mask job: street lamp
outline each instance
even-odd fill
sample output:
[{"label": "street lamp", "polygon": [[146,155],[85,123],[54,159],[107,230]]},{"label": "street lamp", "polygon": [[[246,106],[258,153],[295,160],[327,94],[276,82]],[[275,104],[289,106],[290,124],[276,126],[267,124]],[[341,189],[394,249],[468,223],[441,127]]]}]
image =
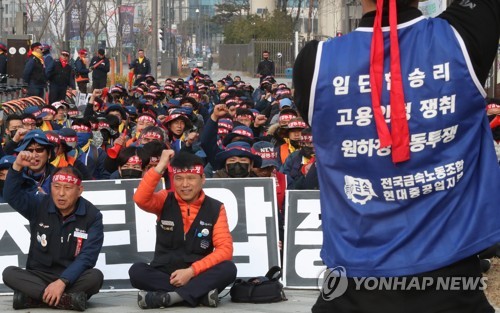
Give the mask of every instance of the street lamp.
[{"label": "street lamp", "polygon": [[197,22],[196,39],[196,53],[198,57],[201,51],[200,40],[201,42],[200,29],[200,12],[199,8],[196,8],[195,13],[196,11],[197,18]]}]

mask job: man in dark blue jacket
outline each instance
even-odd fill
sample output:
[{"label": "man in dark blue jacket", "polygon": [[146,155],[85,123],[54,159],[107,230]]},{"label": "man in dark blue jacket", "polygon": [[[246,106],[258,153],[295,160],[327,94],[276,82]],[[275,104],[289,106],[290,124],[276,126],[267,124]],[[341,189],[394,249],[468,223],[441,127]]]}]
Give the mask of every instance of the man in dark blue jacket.
[{"label": "man in dark blue jacket", "polygon": [[22,170],[36,159],[31,151],[21,151],[9,171],[4,191],[5,199],[11,206],[28,220],[30,225],[31,240],[26,269],[15,266],[9,266],[3,272],[3,282],[14,290],[13,309],[21,309],[37,307],[51,307],[81,311],[85,311],[87,299],[99,292],[103,281],[103,274],[94,268],[103,244],[104,235],[103,231],[102,214],[93,204],[81,197],[83,191],[81,174],[73,167],[58,168],[52,176],[51,195],[33,195],[21,189],[24,179]]},{"label": "man in dark blue jacket", "polygon": [[45,65],[42,52],[42,47],[41,43],[37,42],[31,45],[32,54],[27,61],[23,73],[23,78],[24,82],[27,86],[27,96],[38,96],[42,98],[44,97],[44,89],[46,86]]}]

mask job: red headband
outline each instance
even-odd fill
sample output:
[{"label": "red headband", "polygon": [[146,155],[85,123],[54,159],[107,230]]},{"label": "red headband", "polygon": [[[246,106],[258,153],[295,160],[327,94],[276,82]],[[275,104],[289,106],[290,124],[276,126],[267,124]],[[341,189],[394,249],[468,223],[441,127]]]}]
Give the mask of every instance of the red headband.
[{"label": "red headband", "polygon": [[57,173],[57,174],[53,176],[52,182],[54,183],[57,182],[61,182],[73,184],[79,186],[81,185],[81,179],[71,174],[63,173]]},{"label": "red headband", "polygon": [[91,132],[91,128],[87,126],[83,125],[73,125],[71,128],[76,131]]},{"label": "red headband", "polygon": [[66,143],[73,142],[77,142],[77,137],[75,136],[67,136],[69,137],[62,136],[62,138]]},{"label": "red headband", "polygon": [[303,129],[307,128],[307,124],[305,122],[301,121],[293,121],[289,123],[288,122],[288,127],[289,129],[298,128],[303,128]]},{"label": "red headband", "polygon": [[129,159],[128,159],[126,163],[130,164],[135,165],[137,164],[142,166],[142,160],[136,155],[131,156]]},{"label": "red headband", "polygon": [[279,117],[279,121],[281,122],[285,122],[286,120],[286,122],[298,116],[291,114],[283,114],[285,115],[280,115]]},{"label": "red headband", "polygon": [[150,160],[149,165],[156,166],[159,162],[160,158],[158,157],[152,156],[154,157],[150,157]]},{"label": "red headband", "polygon": [[103,122],[99,122],[98,124],[98,128],[108,128],[110,127],[109,123]]},{"label": "red headband", "polygon": [[254,139],[253,138],[253,134],[249,132],[242,129],[235,129],[237,130],[233,130],[232,133],[240,135]]},{"label": "red headband", "polygon": [[46,132],[46,136],[49,141],[57,144],[61,144],[60,143],[61,138],[58,136],[54,136],[51,134],[47,134]]},{"label": "red headband", "polygon": [[255,117],[253,115],[245,114],[241,114],[236,116],[238,117],[252,119]]},{"label": "red headband", "polygon": [[491,103],[486,106],[486,110],[498,108],[500,108],[500,104]]},{"label": "red headband", "polygon": [[143,115],[138,118],[138,121],[142,121],[149,122],[154,123],[152,124],[156,123],[155,119],[147,115]]},{"label": "red headband", "polygon": [[195,174],[202,175],[204,172],[204,167],[201,165],[196,165],[189,168],[178,168],[174,167],[172,168],[173,172],[174,175],[179,174]]},{"label": "red headband", "polygon": [[149,132],[145,133],[141,136],[142,138],[157,139],[161,139],[161,135],[155,132]]},{"label": "red headband", "polygon": [[382,29],[382,17],[384,0],[377,0],[376,15],[373,28],[373,34],[371,46],[370,63],[370,82],[372,91],[371,96],[375,122],[378,136],[380,140],[380,148],[384,148],[388,146],[392,145],[392,160],[394,163],[403,162],[410,158],[409,138],[410,139],[408,122],[406,116],[406,112],[401,72],[400,55],[397,26],[397,15],[396,0],[389,0],[390,47],[390,66],[391,84],[390,97],[391,119],[391,126],[392,132],[390,132],[381,109],[381,104],[382,84],[384,72],[384,41]]},{"label": "red headband", "polygon": [[312,135],[301,135],[300,137],[300,141],[310,143],[312,143],[313,139]]},{"label": "red headband", "polygon": [[35,120],[31,118],[24,118],[22,121],[23,124],[33,122],[31,123],[36,123],[36,120]]},{"label": "red headband", "polygon": [[219,135],[224,134],[229,134],[229,129],[228,129],[224,127],[219,127],[217,131],[218,136]]},{"label": "red headband", "polygon": [[50,108],[44,108],[43,107],[42,112],[45,112],[53,115],[57,113],[54,113],[54,110]]}]

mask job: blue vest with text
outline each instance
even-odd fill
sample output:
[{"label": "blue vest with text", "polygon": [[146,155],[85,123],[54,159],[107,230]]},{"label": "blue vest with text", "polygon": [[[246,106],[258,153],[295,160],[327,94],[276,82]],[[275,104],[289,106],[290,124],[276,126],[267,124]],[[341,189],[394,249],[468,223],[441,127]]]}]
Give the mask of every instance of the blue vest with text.
[{"label": "blue vest with text", "polygon": [[[334,38],[319,45],[311,93],[310,119],[316,151],[321,203],[323,235],[322,258],[327,267],[344,266],[348,277],[372,276],[376,277],[412,275],[441,268],[472,255],[500,241],[500,173],[485,112],[485,93],[475,75],[462,39],[446,21],[421,17],[398,26],[401,55],[401,65],[406,108],[410,132],[411,160],[393,165],[389,147],[381,150],[372,111],[369,78],[369,62],[372,28],[360,28],[348,35]],[[385,73],[382,94],[382,110],[390,129],[390,112],[389,99],[390,81],[388,28],[383,28],[385,41]]]}]

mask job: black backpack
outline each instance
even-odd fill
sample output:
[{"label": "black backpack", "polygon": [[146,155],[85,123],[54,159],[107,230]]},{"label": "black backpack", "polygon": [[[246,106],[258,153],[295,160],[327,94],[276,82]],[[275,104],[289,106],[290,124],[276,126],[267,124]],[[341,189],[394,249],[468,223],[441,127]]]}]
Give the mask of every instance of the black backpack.
[{"label": "black backpack", "polygon": [[247,280],[240,279],[236,279],[230,290],[231,299],[233,302],[246,303],[270,303],[283,301],[287,299],[283,290],[283,286],[279,280],[282,275],[280,266],[272,266],[265,276],[254,277]]}]

